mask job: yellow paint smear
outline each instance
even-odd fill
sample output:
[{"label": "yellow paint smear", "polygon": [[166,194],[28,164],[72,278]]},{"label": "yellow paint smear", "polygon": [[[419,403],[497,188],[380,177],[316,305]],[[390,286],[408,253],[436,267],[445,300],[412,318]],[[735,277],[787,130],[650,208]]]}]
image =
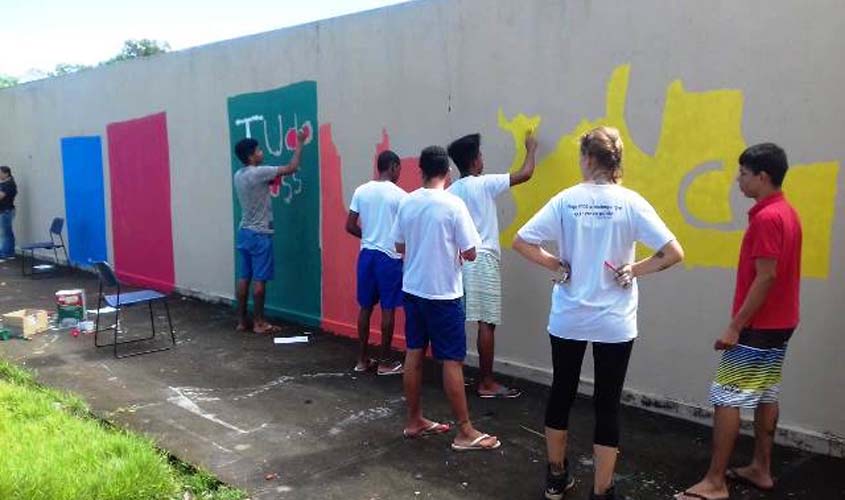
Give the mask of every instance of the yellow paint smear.
[{"label": "yellow paint smear", "polygon": [[[743,94],[738,90],[725,89],[702,92],[687,92],[679,79],[668,84],[660,136],[653,156],[642,151],[634,141],[624,117],[630,70],[629,64],[615,68],[607,85],[606,115],[594,121],[583,120],[569,133],[559,138],[555,149],[539,160],[532,180],[512,190],[516,206],[516,217],[501,235],[502,246],[509,247],[516,231],[553,196],[561,190],[580,182],[578,137],[596,126],[607,125],[619,128],[624,144],[624,184],[649,200],[682,244],[686,254],[685,264],[688,268],[701,267],[735,268],[743,231],[723,228],[735,220],[730,205],[730,193],[735,180],[738,156],[747,146],[742,136]],[[804,232],[802,271],[804,277],[827,278],[829,274],[836,185],[839,165],[836,161],[791,166],[784,187],[788,198],[800,215]],[[541,117],[518,114],[509,120],[499,109],[498,126],[513,136],[515,154],[510,171],[518,171],[525,156],[523,144],[526,133],[539,129]],[[683,202],[688,216],[698,221],[696,226],[686,220],[681,208]],[[744,224],[746,215],[738,214]]]}]

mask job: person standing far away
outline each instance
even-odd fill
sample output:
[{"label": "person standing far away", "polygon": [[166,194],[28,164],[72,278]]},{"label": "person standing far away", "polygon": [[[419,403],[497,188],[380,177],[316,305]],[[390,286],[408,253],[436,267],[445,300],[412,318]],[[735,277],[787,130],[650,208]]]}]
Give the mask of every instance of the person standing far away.
[{"label": "person standing far away", "polygon": [[[552,353],[553,381],[546,409],[545,428],[548,459],[545,499],[560,500],[574,485],[566,457],[570,408],[577,394],[583,357],[588,343],[592,344],[594,364],[594,386],[593,403],[595,415],[593,442],[594,479],[590,498],[594,500],[616,500],[627,498],[616,491],[613,480],[620,435],[619,416],[620,400],[634,340],[637,336],[638,278],[667,269],[683,259],[682,248],[655,210],[640,194],[621,186],[623,144],[617,128],[597,127],[580,138],[580,168],[584,181],[558,193],[518,231],[512,248],[531,262],[564,276],[553,287],[548,325]],[[635,262],[636,241],[658,251],[650,257]],[[558,255],[553,255],[541,247],[542,242],[556,242]]]},{"label": "person standing far away", "polygon": [[[762,491],[771,491],[776,486],[771,471],[771,455],[779,413],[779,398],[782,369],[788,342],[799,323],[800,270],[802,245],[802,227],[798,214],[787,200],[781,188],[788,169],[787,157],[783,149],[771,142],[750,146],[739,157],[738,185],[743,194],[756,202],[748,213],[749,222],[741,244],[731,321],[721,336],[715,341],[714,349],[724,351],[709,393],[714,408],[711,463],[703,479],[675,497],[684,500],[729,499],[728,481],[742,483]],[[728,468],[739,429],[741,409],[753,409],[755,445],[751,463],[743,467]]]},{"label": "person standing far away", "polygon": [[15,258],[15,250],[16,246],[13,228],[13,224],[15,217],[15,199],[17,195],[17,186],[10,167],[5,165],[0,167],[0,261],[11,259]]},{"label": "person standing far away", "polygon": [[530,132],[525,137],[526,157],[519,172],[499,174],[484,174],[484,162],[480,147],[481,139],[480,134],[467,135],[452,142],[447,149],[449,155],[458,168],[461,178],[450,186],[448,191],[462,199],[466,205],[482,240],[476,261],[466,262],[462,268],[465,298],[466,320],[478,324],[477,347],[479,358],[480,379],[477,388],[477,394],[482,398],[515,398],[521,395],[521,390],[495,382],[493,371],[496,327],[501,324],[501,306],[502,296],[499,233],[496,198],[512,187],[528,181],[534,173],[537,141]]},{"label": "person standing far away", "polygon": [[457,197],[445,191],[449,168],[449,159],[445,150],[438,146],[430,146],[422,150],[419,160],[424,185],[401,201],[391,235],[397,251],[406,257],[403,278],[404,306],[406,317],[406,351],[403,383],[407,408],[407,419],[403,433],[406,438],[449,432],[450,426],[424,418],[421,403],[421,383],[426,349],[431,343],[433,358],[442,364],[443,388],[457,422],[457,434],[450,447],[455,451],[492,450],[502,445],[496,437],[479,431],[471,424],[464,385],[463,364],[466,354],[465,314],[461,301],[463,294],[461,267],[463,262],[475,260],[477,248],[481,242],[465,204]]},{"label": "person standing far away", "polygon": [[[395,309],[402,306],[402,257],[396,250],[390,235],[400,203],[408,194],[396,184],[401,174],[400,158],[392,150],[379,153],[377,160],[378,179],[370,181],[358,187],[353,194],[345,227],[348,233],[362,240],[357,265],[357,298],[360,308],[357,325],[360,344],[360,351],[354,371],[363,372],[375,367],[378,375],[398,375],[403,373],[403,364],[398,361],[391,361],[391,347],[395,324]],[[368,354],[371,314],[376,303],[380,304],[382,314],[381,329],[381,351],[378,360],[371,359]]]},{"label": "person standing far away", "polygon": [[[290,163],[286,166],[275,167],[263,166],[264,153],[258,142],[254,139],[248,138],[240,140],[235,146],[235,154],[244,166],[235,172],[233,181],[242,215],[236,239],[236,245],[239,261],[237,292],[237,310],[238,318],[237,331],[265,334],[279,333],[281,328],[268,322],[265,317],[264,310],[267,282],[273,279],[274,271],[273,232],[274,234],[272,206],[269,184],[278,177],[291,175],[299,169],[303,147],[308,135],[307,130],[300,130],[297,134],[297,143]],[[250,285],[253,280],[253,322],[248,321],[248,298]]]}]

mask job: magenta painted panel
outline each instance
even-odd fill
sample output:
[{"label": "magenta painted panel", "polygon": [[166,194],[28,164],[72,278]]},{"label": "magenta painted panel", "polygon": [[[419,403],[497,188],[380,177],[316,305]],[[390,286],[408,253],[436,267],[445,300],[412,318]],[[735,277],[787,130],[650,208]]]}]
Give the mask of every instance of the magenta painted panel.
[{"label": "magenta painted panel", "polygon": [[173,290],[175,280],[172,231],[169,150],[165,112],[137,119],[109,124],[107,128],[110,182],[114,266],[119,279],[132,284],[167,291]]}]

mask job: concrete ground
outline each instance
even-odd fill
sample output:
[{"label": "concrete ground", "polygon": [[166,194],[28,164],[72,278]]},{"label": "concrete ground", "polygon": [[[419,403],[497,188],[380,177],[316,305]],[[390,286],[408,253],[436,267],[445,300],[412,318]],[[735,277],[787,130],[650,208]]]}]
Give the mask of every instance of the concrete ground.
[{"label": "concrete ground", "polygon": [[[418,499],[541,499],[545,468],[542,428],[547,387],[523,381],[512,381],[526,391],[518,400],[494,401],[468,397],[476,427],[499,436],[504,446],[493,452],[456,453],[449,449],[451,434],[410,441],[402,438],[404,408],[400,378],[353,374],[356,343],[314,329],[288,325],[286,334],[311,331],[310,344],[274,345],[272,337],[234,333],[232,309],[174,295],[170,302],[179,345],[170,351],[116,361],[109,349],[95,349],[92,335],[74,338],[66,331],[49,331],[29,341],[15,340],[0,342],[0,356],[35,370],[43,383],[74,392],[85,398],[98,415],[152,438],[163,448],[185,460],[208,468],[224,481],[247,490],[253,499]],[[620,489],[635,499],[671,498],[671,494],[693,483],[706,468],[709,455],[709,428],[627,407],[623,413],[623,435],[617,482]],[[780,447],[775,450],[776,492],[764,495],[740,486],[731,487],[733,499],[845,499],[845,461]],[[90,275],[68,269],[51,278],[33,279],[20,277],[19,260],[0,264],[0,313],[26,307],[53,310],[55,290],[86,287],[90,302],[95,296],[98,282]],[[588,399],[578,399],[572,414],[570,459],[579,485],[569,498],[586,499],[591,485],[592,408]],[[439,372],[433,364],[427,367],[423,398],[427,416],[443,421],[452,419],[440,387]],[[142,333],[150,318],[145,310],[136,310],[126,323],[130,335]],[[752,441],[742,437],[735,457],[738,464],[749,458]]]}]

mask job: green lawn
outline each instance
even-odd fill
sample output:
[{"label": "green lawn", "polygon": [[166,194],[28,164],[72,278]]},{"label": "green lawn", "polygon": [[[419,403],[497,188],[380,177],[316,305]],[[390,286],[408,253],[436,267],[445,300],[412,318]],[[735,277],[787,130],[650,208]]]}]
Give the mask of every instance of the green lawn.
[{"label": "green lawn", "polygon": [[36,383],[30,373],[0,359],[0,475],[0,498],[7,500],[73,500],[80,499],[117,500],[150,499],[181,500],[186,491],[195,499],[230,500],[245,498],[244,493],[221,484],[209,474],[178,462],[156,448],[149,439],[112,427],[93,418],[84,402],[75,396],[43,387]]}]

